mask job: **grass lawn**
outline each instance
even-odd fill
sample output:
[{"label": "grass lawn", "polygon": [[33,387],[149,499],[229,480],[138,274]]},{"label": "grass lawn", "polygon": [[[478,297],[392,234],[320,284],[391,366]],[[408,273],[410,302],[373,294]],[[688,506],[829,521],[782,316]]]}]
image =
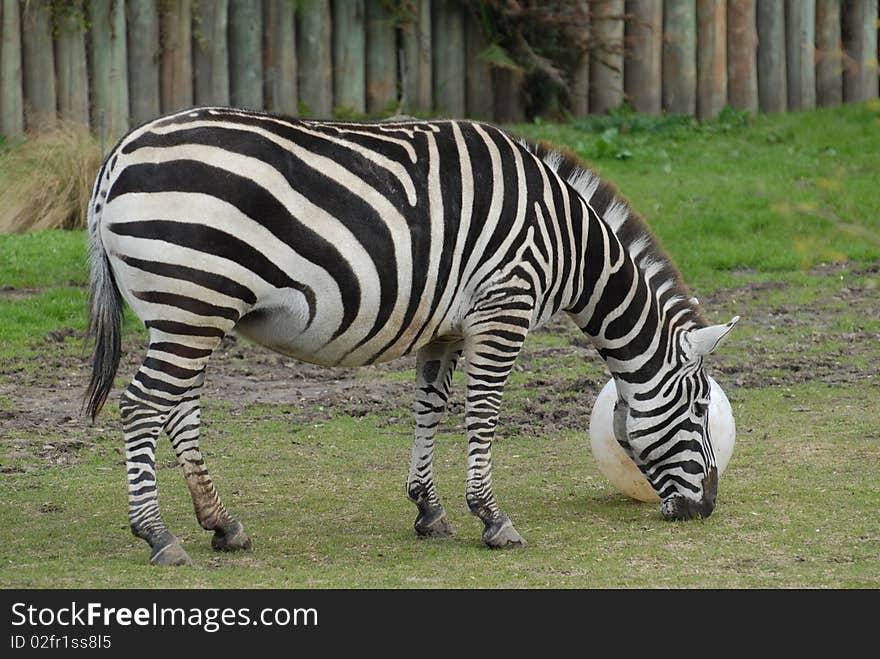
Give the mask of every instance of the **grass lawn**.
[{"label": "grass lawn", "polygon": [[[481,525],[464,505],[465,445],[461,413],[464,383],[457,375],[450,412],[441,430],[436,455],[437,484],[458,535],[442,540],[417,540],[412,528],[416,510],[403,493],[412,433],[409,396],[412,360],[354,371],[311,370],[240,341],[231,343],[209,368],[202,445],[220,494],[255,542],[253,554],[215,554],[194,518],[189,495],[168,443],[161,441],[158,459],[162,516],[196,562],[192,569],[158,569],[147,566],[148,547],[128,532],[122,438],[115,404],[109,404],[94,427],[76,415],[90,365],[85,343],[85,235],[82,231],[0,235],[0,587],[376,588],[654,588],[880,588],[880,191],[880,103],[805,113],[749,118],[732,112],[704,126],[619,115],[585,124],[516,126],[514,131],[573,148],[619,188],[651,225],[714,322],[739,314],[743,320],[708,366],[732,402],[738,431],[734,456],[720,483],[718,509],[708,520],[666,524],[655,505],[635,502],[618,493],[597,469],[588,449],[589,408],[607,378],[600,360],[572,325],[559,322],[531,336],[507,391],[494,455],[496,495],[530,545],[522,550],[490,552],[480,542]],[[128,315],[125,327],[128,349],[116,384],[124,387],[142,351],[140,323]]]}]

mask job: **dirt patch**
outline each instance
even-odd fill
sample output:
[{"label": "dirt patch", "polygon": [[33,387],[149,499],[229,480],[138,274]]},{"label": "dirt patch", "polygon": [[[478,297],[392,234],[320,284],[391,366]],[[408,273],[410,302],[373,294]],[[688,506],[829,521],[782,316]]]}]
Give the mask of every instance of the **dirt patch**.
[{"label": "dirt patch", "polygon": [[[880,335],[872,330],[880,319],[880,285],[844,286],[808,305],[774,303],[783,284],[776,282],[758,282],[718,292],[701,300],[706,309],[743,312],[743,323],[762,330],[746,341],[733,335],[729,344],[711,359],[710,370],[717,379],[741,387],[789,386],[811,380],[834,385],[865,383],[880,385]],[[266,406],[268,416],[285,411],[294,427],[324,421],[335,415],[359,417],[374,413],[389,423],[409,422],[413,387],[408,378],[389,378],[387,374],[414,368],[414,357],[360,369],[328,368],[298,362],[234,338],[226,339],[208,367],[204,399],[225,405],[235,414],[253,410],[254,405]],[[16,368],[0,366],[0,472],[27,469],[32,462],[60,466],[76,463],[87,451],[121,451],[120,431],[104,412],[94,427],[81,418],[82,396],[89,376],[90,358],[86,350],[74,355],[69,345],[84,344],[82,333],[63,327],[44,338],[33,364]],[[509,387],[501,418],[507,433],[546,435],[587,426],[589,410],[607,378],[595,350],[564,316],[541,331],[556,335],[555,346],[530,341],[515,368],[529,377],[527,387]],[[145,349],[132,341],[126,348],[118,374],[127,378],[135,373]],[[453,390],[446,429],[462,431],[464,391]],[[594,377],[545,366],[566,362],[596,364]],[[873,321],[854,325],[840,322],[843,317]],[[878,272],[877,266],[859,274]],[[111,406],[118,392],[111,394]]]}]

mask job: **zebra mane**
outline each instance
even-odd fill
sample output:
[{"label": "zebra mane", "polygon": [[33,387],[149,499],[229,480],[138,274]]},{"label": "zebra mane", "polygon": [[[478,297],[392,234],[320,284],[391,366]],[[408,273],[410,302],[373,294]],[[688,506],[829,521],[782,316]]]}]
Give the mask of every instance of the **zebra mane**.
[{"label": "zebra mane", "polygon": [[684,311],[683,320],[689,320],[701,328],[708,325],[698,301],[691,293],[680,272],[662,247],[645,220],[634,211],[626,198],[622,196],[612,184],[604,180],[573,152],[542,142],[534,143],[520,139],[519,143],[553,170],[577,192],[613,230],[640,270],[646,277],[656,294],[671,286],[672,298],[666,305],[667,313],[670,317]]}]

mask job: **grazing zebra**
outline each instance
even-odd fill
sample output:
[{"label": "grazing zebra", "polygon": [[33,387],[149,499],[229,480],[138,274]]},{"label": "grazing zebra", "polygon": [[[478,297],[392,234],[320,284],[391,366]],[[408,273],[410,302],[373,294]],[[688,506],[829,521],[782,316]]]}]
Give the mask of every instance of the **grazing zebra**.
[{"label": "grazing zebra", "polygon": [[150,331],[145,360],[121,397],[132,533],[150,543],[152,564],[185,564],[191,560],[161,519],[157,501],[155,450],[160,431],[166,430],[182,467],[201,526],[214,532],[212,547],[221,550],[250,549],[250,539],[219,499],[199,447],[200,417],[199,393],[211,353],[231,330],[285,355],[321,365],[364,366],[416,353],[415,437],[405,491],[418,508],[415,529],[422,537],[452,534],[433,479],[432,452],[456,363],[463,357],[466,375],[467,505],[484,524],[483,541],[491,548],[526,544],[492,494],[491,449],[504,385],[528,332],[564,310],[593,342],[615,377],[619,394],[614,423],[617,438],[659,493],[665,519],[708,517],[715,505],[718,479],[706,419],[710,387],[702,362],[735,324],[709,326],[675,269],[642,222],[615,191],[570,155],[517,140],[496,127],[475,122],[402,120],[374,123],[305,121],[228,108],[197,108],[162,117],[132,130],[107,154],[88,205],[91,260],[90,326],[96,340],[92,378],[86,396],[86,412],[94,419],[108,396],[120,358],[120,324],[124,298]]}]

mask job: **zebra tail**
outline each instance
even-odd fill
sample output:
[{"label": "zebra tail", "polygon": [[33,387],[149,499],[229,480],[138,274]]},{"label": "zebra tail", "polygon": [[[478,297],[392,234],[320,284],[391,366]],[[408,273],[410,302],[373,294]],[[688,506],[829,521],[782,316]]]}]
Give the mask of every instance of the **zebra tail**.
[{"label": "zebra tail", "polygon": [[92,197],[89,209],[90,258],[91,272],[90,284],[88,336],[93,337],[95,342],[91,377],[86,391],[84,404],[85,412],[93,422],[103,406],[112,388],[121,357],[121,327],[124,305],[123,300],[112,271],[107,253],[101,240],[99,218],[95,212],[95,196]]}]

